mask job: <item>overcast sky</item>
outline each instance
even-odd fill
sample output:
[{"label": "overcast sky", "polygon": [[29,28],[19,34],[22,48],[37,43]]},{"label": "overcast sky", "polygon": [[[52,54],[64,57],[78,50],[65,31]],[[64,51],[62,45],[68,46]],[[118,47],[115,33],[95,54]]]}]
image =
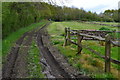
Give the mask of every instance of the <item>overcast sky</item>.
[{"label": "overcast sky", "polygon": [[[87,11],[97,12],[98,13],[103,12],[108,9],[118,9],[118,3],[120,0],[67,0],[69,2],[64,2],[66,0],[62,0],[65,4],[63,4],[69,7],[73,6],[78,8],[82,8]],[[57,3],[59,3],[59,0],[56,0]]]},{"label": "overcast sky", "polygon": [[[48,2],[46,1],[50,1],[57,2],[55,3],[59,5],[63,5],[63,4],[69,7],[72,7],[73,6],[77,8],[82,8],[87,11],[97,12],[98,13],[103,12],[108,9],[118,9],[118,2],[120,2],[120,1],[120,0],[44,0],[42,1]],[[8,1],[7,2],[11,1],[9,2],[14,1],[12,2],[16,1],[21,2],[21,1],[23,2],[26,1],[25,2],[29,1],[27,2],[31,1],[34,2],[38,2],[42,0],[2,0],[3,2],[6,1],[4,2]],[[120,3],[119,4],[119,9],[120,7]]]}]

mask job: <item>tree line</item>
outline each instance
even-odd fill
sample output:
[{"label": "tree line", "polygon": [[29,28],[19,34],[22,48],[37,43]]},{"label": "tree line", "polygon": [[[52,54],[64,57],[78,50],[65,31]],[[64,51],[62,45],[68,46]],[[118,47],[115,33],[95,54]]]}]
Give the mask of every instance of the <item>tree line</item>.
[{"label": "tree line", "polygon": [[105,10],[103,14],[102,13],[103,17],[104,17],[104,16],[110,19],[111,21],[120,22],[120,9],[116,10],[112,9],[113,10]]},{"label": "tree line", "polygon": [[97,15],[99,14],[93,13],[90,11],[88,11],[88,12],[83,9],[80,9],[73,7],[72,8],[70,7],[53,5],[43,2],[3,2],[2,5],[2,32],[3,38],[7,37],[9,34],[17,30],[22,27],[24,27],[33,23],[39,22],[40,21],[44,19],[46,20],[59,21],[67,21],[72,20],[89,21],[118,21],[117,12],[117,10],[113,11],[113,13],[108,11],[105,11],[104,13]]}]

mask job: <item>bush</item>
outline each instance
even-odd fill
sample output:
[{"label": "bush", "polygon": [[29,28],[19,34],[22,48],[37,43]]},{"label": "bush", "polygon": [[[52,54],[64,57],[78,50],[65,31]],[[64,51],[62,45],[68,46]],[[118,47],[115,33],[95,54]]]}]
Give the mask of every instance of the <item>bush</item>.
[{"label": "bush", "polygon": [[98,30],[103,30],[108,31],[111,29],[103,27]]}]

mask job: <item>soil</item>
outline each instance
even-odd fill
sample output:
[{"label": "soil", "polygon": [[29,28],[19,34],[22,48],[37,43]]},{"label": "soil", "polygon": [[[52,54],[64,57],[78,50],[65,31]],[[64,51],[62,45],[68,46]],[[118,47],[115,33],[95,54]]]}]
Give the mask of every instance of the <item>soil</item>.
[{"label": "soil", "polygon": [[72,66],[68,64],[67,59],[57,50],[58,49],[52,46],[54,45],[50,44],[50,37],[47,32],[46,27],[51,23],[47,23],[47,24],[43,26],[43,27],[39,29],[40,28],[37,28],[34,30],[30,32],[26,32],[20,39],[16,41],[16,45],[11,48],[11,52],[8,55],[6,63],[3,65],[2,72],[2,77],[5,78],[25,78],[29,76],[28,72],[26,68],[27,64],[27,57],[29,49],[30,46],[33,39],[34,37],[35,39],[37,44],[40,50],[40,53],[42,57],[40,59],[40,63],[41,63],[43,68],[42,73],[46,75],[46,78],[88,78],[87,76],[80,74],[80,72],[72,67]]}]

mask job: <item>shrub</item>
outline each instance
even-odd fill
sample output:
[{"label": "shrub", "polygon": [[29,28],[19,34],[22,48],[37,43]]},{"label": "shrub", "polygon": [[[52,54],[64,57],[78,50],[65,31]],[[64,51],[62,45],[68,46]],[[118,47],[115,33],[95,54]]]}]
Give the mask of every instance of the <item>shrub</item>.
[{"label": "shrub", "polygon": [[104,27],[103,27],[98,30],[105,30],[106,31],[111,29]]}]

